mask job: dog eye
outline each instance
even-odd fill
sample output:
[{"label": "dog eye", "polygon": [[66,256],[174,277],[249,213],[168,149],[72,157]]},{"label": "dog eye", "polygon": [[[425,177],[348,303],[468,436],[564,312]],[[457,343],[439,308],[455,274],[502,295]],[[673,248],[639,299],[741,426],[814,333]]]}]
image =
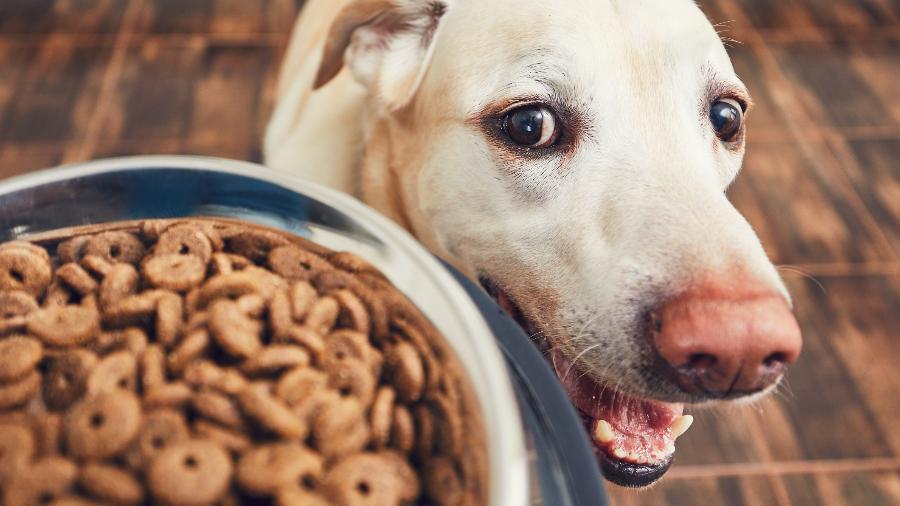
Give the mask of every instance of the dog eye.
[{"label": "dog eye", "polygon": [[733,141],[741,129],[743,121],[743,112],[742,108],[738,102],[729,98],[723,98],[714,102],[710,110],[710,119],[718,137],[725,142],[729,142]]},{"label": "dog eye", "polygon": [[547,148],[555,145],[560,136],[559,123],[554,113],[544,105],[532,104],[517,108],[507,113],[503,119],[503,130],[510,139],[517,144],[531,148]]}]

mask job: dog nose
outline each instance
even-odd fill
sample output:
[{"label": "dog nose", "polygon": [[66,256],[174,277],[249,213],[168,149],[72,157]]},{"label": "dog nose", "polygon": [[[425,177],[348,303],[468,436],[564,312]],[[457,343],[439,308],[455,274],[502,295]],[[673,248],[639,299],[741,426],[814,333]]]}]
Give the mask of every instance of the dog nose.
[{"label": "dog nose", "polygon": [[740,297],[707,291],[697,291],[682,295],[662,305],[653,315],[653,342],[668,371],[682,390],[690,394],[717,397],[729,397],[748,394],[762,390],[778,381],[786,366],[797,359],[802,345],[800,329],[790,307],[783,297],[773,292]]}]

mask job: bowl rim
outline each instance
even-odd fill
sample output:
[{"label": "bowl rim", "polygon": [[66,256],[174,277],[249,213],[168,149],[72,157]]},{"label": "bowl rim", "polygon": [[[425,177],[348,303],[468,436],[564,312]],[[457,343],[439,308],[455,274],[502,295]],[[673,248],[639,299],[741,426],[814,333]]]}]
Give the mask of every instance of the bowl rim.
[{"label": "bowl rim", "polygon": [[[0,181],[0,197],[50,184],[109,173],[146,170],[191,170],[229,174],[263,181],[311,198],[344,213],[358,221],[369,231],[419,264],[430,280],[448,298],[459,315],[459,323],[465,331],[445,338],[459,358],[475,391],[485,427],[485,443],[488,449],[489,505],[527,505],[530,492],[528,459],[523,424],[510,378],[501,352],[484,318],[464,289],[430,252],[397,224],[352,196],[322,185],[251,162],[212,157],[185,155],[141,155],[110,158],[67,164],[19,175]],[[420,307],[440,330],[440,325],[425,309]],[[468,354],[464,348],[478,352]]]}]

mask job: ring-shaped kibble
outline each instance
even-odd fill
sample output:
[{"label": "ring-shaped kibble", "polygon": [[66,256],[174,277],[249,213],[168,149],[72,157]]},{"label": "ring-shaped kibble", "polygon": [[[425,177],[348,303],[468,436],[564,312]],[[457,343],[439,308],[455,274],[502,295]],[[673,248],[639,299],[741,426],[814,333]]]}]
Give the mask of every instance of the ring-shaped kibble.
[{"label": "ring-shaped kibble", "polygon": [[367,408],[371,403],[375,392],[376,378],[366,363],[350,358],[330,364],[326,370],[329,377],[329,386],[339,392],[342,396],[354,398]]},{"label": "ring-shaped kibble", "polygon": [[137,447],[143,460],[148,463],[161,451],[170,446],[180,443],[189,439],[190,433],[183,414],[177,410],[169,409],[159,409],[150,411],[145,414],[137,441]]},{"label": "ring-shaped kibble", "polygon": [[50,504],[57,498],[66,496],[71,492],[78,475],[78,467],[70,460],[56,456],[50,456],[33,463],[22,472],[17,474],[11,478],[4,488],[4,506],[33,506],[39,504]]},{"label": "ring-shaped kibble", "polygon": [[156,500],[162,503],[174,506],[202,504],[212,504],[225,495],[232,477],[232,461],[226,451],[211,441],[194,439],[167,446],[153,458],[147,470],[147,482],[151,493]]},{"label": "ring-shaped kibble", "polygon": [[21,473],[31,462],[36,450],[36,444],[33,432],[25,425],[2,423],[0,427],[0,483],[5,482],[11,477]]},{"label": "ring-shaped kibble", "polygon": [[308,352],[301,346],[286,344],[271,344],[263,349],[258,353],[243,362],[240,367],[241,371],[248,376],[253,376],[270,375],[286,369],[292,369],[298,367],[304,367],[310,364],[310,357]]},{"label": "ring-shaped kibble", "polygon": [[393,453],[385,451],[376,453],[360,453],[346,457],[333,466],[326,475],[323,485],[326,496],[335,504],[350,506],[391,506],[403,504],[418,497],[420,485],[415,472],[404,459]]},{"label": "ring-shaped kibble", "polygon": [[281,442],[262,445],[252,449],[242,455],[237,465],[236,476],[237,484],[244,490],[253,495],[273,495],[281,488],[305,481],[318,481],[323,469],[323,460],[318,454],[296,442]]},{"label": "ring-shaped kibble", "polygon": [[94,278],[83,268],[78,264],[73,262],[60,266],[56,271],[57,278],[70,288],[82,296],[98,291],[98,284]]},{"label": "ring-shaped kibble", "polygon": [[205,265],[209,261],[213,253],[213,248],[212,243],[202,228],[191,224],[182,224],[170,227],[164,232],[160,236],[154,247],[153,254],[158,255],[174,254],[183,255],[191,255],[199,257]]},{"label": "ring-shaped kibble", "polygon": [[143,262],[142,269],[145,279],[153,286],[177,292],[185,292],[201,284],[206,276],[206,265],[200,257],[193,255],[165,254],[151,257]]},{"label": "ring-shaped kibble", "polygon": [[260,322],[247,316],[240,312],[236,302],[226,299],[221,299],[211,303],[209,311],[210,315],[209,330],[216,343],[228,354],[235,357],[248,358],[257,353],[262,347],[261,337],[263,328]]},{"label": "ring-shaped kibble", "polygon": [[392,423],[394,401],[396,396],[394,389],[389,386],[383,386],[378,389],[371,407],[369,415],[371,438],[371,443],[377,447],[382,447],[388,444]]},{"label": "ring-shaped kibble", "polygon": [[0,340],[0,382],[8,382],[22,377],[34,369],[43,356],[43,347],[37,339],[25,336],[12,336]]},{"label": "ring-shaped kibble", "polygon": [[333,252],[326,256],[326,259],[336,268],[356,274],[366,273],[383,277],[379,270],[370,263],[357,255],[349,252]]},{"label": "ring-shaped kibble", "polygon": [[193,394],[191,401],[192,408],[196,414],[209,420],[223,425],[232,428],[240,430],[246,430],[246,425],[243,414],[238,408],[235,402],[229,397],[222,394],[211,391],[201,391]]},{"label": "ring-shaped kibble", "polygon": [[309,280],[318,273],[327,270],[333,269],[332,265],[318,255],[294,245],[288,245],[275,248],[269,252],[267,262],[272,271],[290,281]]},{"label": "ring-shaped kibble", "polygon": [[339,320],[340,326],[353,329],[364,334],[368,335],[370,331],[370,322],[368,310],[362,301],[354,293],[349,290],[343,289],[330,294],[337,299],[340,307]]},{"label": "ring-shaped kibble", "polygon": [[325,340],[325,346],[318,358],[318,362],[323,368],[327,369],[340,362],[350,359],[354,359],[367,364],[376,376],[380,374],[382,358],[380,353],[370,345],[368,335],[349,329],[341,329],[330,333]]},{"label": "ring-shaped kibble", "polygon": [[177,339],[181,331],[184,311],[182,298],[172,292],[167,292],[159,297],[156,306],[156,317],[155,326],[157,341],[162,345],[167,347],[172,345]]},{"label": "ring-shaped kibble", "polygon": [[85,256],[90,255],[98,256],[112,263],[121,263],[136,264],[145,256],[145,248],[142,242],[134,235],[130,233],[122,231],[110,231],[97,234],[91,237],[84,246],[83,253]]},{"label": "ring-shaped kibble", "polygon": [[193,431],[196,437],[209,440],[215,443],[230,452],[237,453],[242,453],[255,445],[247,434],[247,432],[229,428],[201,418],[197,418],[193,424]]},{"label": "ring-shaped kibble", "polygon": [[137,386],[137,361],[134,355],[126,350],[120,350],[109,354],[102,358],[92,370],[87,379],[86,390],[88,395],[97,395],[120,389],[135,391]]},{"label": "ring-shaped kibble", "polygon": [[357,400],[353,398],[341,398],[335,401],[321,406],[320,411],[313,424],[313,440],[316,447],[322,455],[329,459],[357,452],[363,449],[369,441],[370,435],[363,405]]},{"label": "ring-shaped kibble", "polygon": [[289,295],[290,299],[292,316],[295,321],[302,321],[318,298],[318,294],[316,290],[312,285],[305,281],[299,281],[294,283],[290,287],[290,291]]},{"label": "ring-shaped kibble", "polygon": [[336,299],[330,296],[325,296],[315,301],[303,321],[304,326],[322,335],[328,334],[335,326],[340,311],[340,307]]},{"label": "ring-shaped kibble", "polygon": [[263,382],[252,383],[238,395],[238,401],[245,414],[264,430],[285,438],[303,438],[308,434],[309,428],[306,422],[299,417],[283,402],[272,394],[270,384]]},{"label": "ring-shaped kibble", "polygon": [[56,254],[60,261],[64,263],[73,262],[80,262],[84,256],[84,247],[90,237],[83,235],[81,236],[77,236],[60,243],[57,247]]},{"label": "ring-shaped kibble", "polygon": [[229,246],[233,252],[246,258],[257,264],[262,264],[266,259],[270,251],[280,246],[288,244],[288,240],[282,235],[274,232],[263,230],[244,230],[229,239]]},{"label": "ring-shaped kibble", "polygon": [[49,253],[42,247],[36,244],[26,241],[16,240],[18,241],[11,241],[0,244],[0,251],[2,251],[14,249],[23,250],[33,254],[50,263],[51,259]]},{"label": "ring-shaped kibble", "polygon": [[100,304],[105,308],[109,308],[120,302],[122,299],[135,293],[139,280],[139,275],[136,269],[132,265],[125,263],[112,265],[101,282],[99,289]]},{"label": "ring-shaped kibble", "polygon": [[82,306],[68,305],[46,307],[30,313],[27,317],[27,326],[29,333],[41,339],[46,345],[56,347],[77,346],[87,344],[100,332],[100,318],[96,308]]},{"label": "ring-shaped kibble", "polygon": [[141,406],[134,393],[123,390],[116,390],[104,394],[84,399],[75,404],[65,415],[64,422],[65,441],[69,452],[76,457],[104,459],[114,456],[124,451],[137,435],[141,424]]},{"label": "ring-shaped kibble", "polygon": [[408,404],[420,400],[425,384],[425,373],[421,358],[416,348],[406,342],[401,341],[388,347],[385,353],[385,369],[390,382],[396,388],[399,398]]},{"label": "ring-shaped kibble", "polygon": [[428,460],[425,464],[424,475],[424,490],[426,495],[438,504],[462,504],[463,496],[465,491],[462,480],[453,463],[453,459],[443,456],[438,456]]},{"label": "ring-shaped kibble", "polygon": [[328,389],[328,376],[323,372],[317,369],[312,368],[300,367],[285,373],[280,377],[275,387],[275,394],[289,406],[294,406],[317,392],[323,391]]},{"label": "ring-shaped kibble", "polygon": [[52,410],[62,410],[66,408],[83,395],[86,389],[87,378],[98,360],[94,354],[86,350],[74,350],[52,357],[43,379],[43,399],[48,408]]},{"label": "ring-shaped kibble", "polygon": [[409,408],[401,404],[395,404],[393,408],[392,423],[390,433],[390,447],[405,455],[410,453],[415,446],[416,440],[416,432],[414,420]]},{"label": "ring-shaped kibble", "polygon": [[79,485],[94,498],[103,501],[107,501],[113,504],[138,504],[144,499],[144,487],[132,474],[113,465],[93,463],[89,463],[80,470]]},{"label": "ring-shaped kibble", "polygon": [[225,299],[235,300],[244,295],[259,293],[263,290],[259,279],[253,276],[252,272],[240,271],[215,276],[209,279],[203,284],[198,293],[196,303],[198,309],[204,309],[211,303],[216,300]]},{"label": "ring-shaped kibble", "polygon": [[52,269],[50,261],[27,249],[18,247],[0,250],[0,290],[22,290],[36,297],[41,296],[50,284],[52,277]]},{"label": "ring-shaped kibble", "polygon": [[464,437],[463,432],[465,428],[457,406],[454,406],[451,400],[442,394],[436,394],[431,400],[431,405],[434,412],[436,442],[438,450],[448,455],[458,457],[463,453]]},{"label": "ring-shaped kibble", "polygon": [[4,291],[0,291],[0,320],[18,316],[25,316],[31,312],[37,310],[39,306],[34,296],[22,290],[8,290]]},{"label": "ring-shaped kibble", "polygon": [[40,390],[41,380],[41,374],[37,369],[33,369],[21,378],[6,383],[0,384],[0,410],[4,410],[19,406],[25,403],[35,395]]}]

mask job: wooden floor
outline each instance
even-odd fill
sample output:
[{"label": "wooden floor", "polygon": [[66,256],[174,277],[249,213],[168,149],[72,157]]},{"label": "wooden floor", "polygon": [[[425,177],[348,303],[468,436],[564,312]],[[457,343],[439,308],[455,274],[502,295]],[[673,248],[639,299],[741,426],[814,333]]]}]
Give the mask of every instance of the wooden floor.
[{"label": "wooden floor", "polygon": [[[780,395],[753,406],[697,413],[696,426],[680,441],[677,463],[661,484],[646,492],[612,491],[616,505],[817,505],[900,505],[900,0],[705,0],[700,2],[723,35],[741,41],[730,48],[736,67],[755,97],[745,170],[729,193],[757,230],[791,287],[805,336],[805,351]],[[276,71],[299,0],[0,0],[0,178],[66,162],[118,155],[150,153],[192,153],[258,160],[260,139],[270,109]]]}]

